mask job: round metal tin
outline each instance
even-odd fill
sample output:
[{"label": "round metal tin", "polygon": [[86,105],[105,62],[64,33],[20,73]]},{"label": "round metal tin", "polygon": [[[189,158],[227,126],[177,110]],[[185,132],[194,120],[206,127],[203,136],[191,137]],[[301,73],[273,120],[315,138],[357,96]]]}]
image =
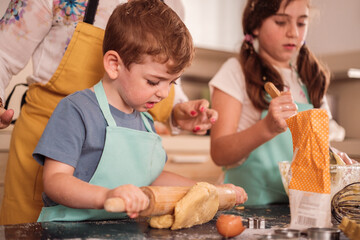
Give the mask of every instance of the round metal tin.
[{"label": "round metal tin", "polygon": [[313,240],[339,240],[340,238],[340,230],[335,228],[309,228],[307,229],[308,239]]},{"label": "round metal tin", "polygon": [[257,237],[258,240],[274,239],[283,240],[287,240],[292,239],[294,240],[299,238],[293,237],[288,237],[284,235],[272,233],[267,233],[269,234],[259,234]]},{"label": "round metal tin", "polygon": [[294,237],[298,238],[302,235],[301,234],[300,230],[294,229],[285,228],[281,229],[275,229],[274,232],[276,234],[283,235],[287,237]]}]

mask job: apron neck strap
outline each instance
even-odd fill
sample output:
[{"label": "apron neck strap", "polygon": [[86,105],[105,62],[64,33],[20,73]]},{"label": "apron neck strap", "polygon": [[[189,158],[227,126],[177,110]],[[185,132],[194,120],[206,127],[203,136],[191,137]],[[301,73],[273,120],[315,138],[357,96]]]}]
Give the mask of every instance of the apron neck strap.
[{"label": "apron neck strap", "polygon": [[99,0],[88,0],[83,21],[84,22],[92,25],[94,22],[95,17]]},{"label": "apron neck strap", "polygon": [[153,119],[151,115],[147,112],[140,112],[140,114],[141,116],[146,129],[147,129],[148,132],[154,132],[149,122],[149,119],[153,121]]},{"label": "apron neck strap", "polygon": [[116,123],[110,111],[110,109],[108,101],[106,96],[105,91],[103,87],[102,81],[100,81],[94,86],[95,94],[97,99],[103,114],[107,122],[108,126],[116,127]]},{"label": "apron neck strap", "polygon": [[[102,81],[99,81],[94,87],[96,97],[103,115],[107,122],[108,126],[115,127],[117,126],[115,121],[111,113],[109,105],[105,91],[103,87]],[[153,119],[151,115],[147,112],[140,112],[144,125],[148,132],[154,132],[149,122],[149,119],[153,121]]]}]

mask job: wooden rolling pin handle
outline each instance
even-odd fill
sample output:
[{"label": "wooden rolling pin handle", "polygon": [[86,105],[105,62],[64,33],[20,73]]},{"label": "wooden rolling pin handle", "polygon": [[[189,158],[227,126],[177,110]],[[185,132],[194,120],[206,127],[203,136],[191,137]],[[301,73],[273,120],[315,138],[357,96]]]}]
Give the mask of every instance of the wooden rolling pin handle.
[{"label": "wooden rolling pin handle", "polygon": [[109,212],[125,212],[125,208],[126,209],[124,200],[121,198],[110,198],[106,200],[104,204],[104,209]]},{"label": "wooden rolling pin handle", "polygon": [[276,98],[276,97],[280,96],[280,92],[272,82],[269,82],[265,83],[264,87],[266,91],[272,98]]},{"label": "wooden rolling pin handle", "polygon": [[[172,213],[175,205],[187,192],[191,187],[168,187],[150,186],[146,186],[140,188],[149,199],[149,204],[144,210],[140,212],[140,216],[148,216],[168,214]],[[104,209],[109,212],[125,212],[126,207],[124,201],[120,198],[110,198],[105,201],[104,205]]]},{"label": "wooden rolling pin handle", "polygon": [[[141,216],[151,216],[168,214],[172,214],[174,210],[175,205],[179,200],[183,198],[191,187],[170,187],[151,186],[141,187],[141,189],[149,199],[149,204],[146,209],[145,209],[138,214]],[[235,205],[236,201],[236,194],[234,190],[225,186],[218,186],[217,188],[219,196],[219,210],[223,210],[230,209]],[[111,198],[106,200],[104,205],[104,209],[109,212],[125,212],[125,202],[120,198]]]}]

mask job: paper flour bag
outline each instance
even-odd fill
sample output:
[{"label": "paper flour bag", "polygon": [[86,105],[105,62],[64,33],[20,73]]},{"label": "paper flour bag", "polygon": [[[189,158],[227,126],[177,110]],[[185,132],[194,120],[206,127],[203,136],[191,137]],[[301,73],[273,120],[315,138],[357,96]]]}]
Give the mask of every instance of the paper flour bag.
[{"label": "paper flour bag", "polygon": [[293,144],[293,160],[291,166],[291,179],[289,185],[289,194],[291,218],[290,227],[300,229],[311,227],[331,227],[331,201],[330,197],[331,189],[329,162],[329,120],[327,112],[321,109],[313,109],[299,113],[286,120],[292,134]]}]

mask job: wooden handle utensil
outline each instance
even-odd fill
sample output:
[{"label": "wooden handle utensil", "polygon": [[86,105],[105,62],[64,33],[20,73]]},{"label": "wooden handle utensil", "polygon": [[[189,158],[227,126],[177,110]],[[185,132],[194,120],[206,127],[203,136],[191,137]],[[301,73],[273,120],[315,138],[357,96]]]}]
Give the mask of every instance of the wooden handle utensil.
[{"label": "wooden handle utensil", "polygon": [[272,82],[269,82],[265,83],[264,87],[266,91],[272,98],[276,98],[276,97],[280,96],[280,92]]},{"label": "wooden handle utensil", "polygon": [[[265,83],[264,87],[266,91],[272,98],[276,98],[276,97],[280,96],[280,92],[273,83],[269,82],[268,82],[266,83]],[[329,154],[330,164],[332,164],[345,165],[344,161],[335,153],[333,151],[329,145]]]},{"label": "wooden handle utensil", "polygon": [[[148,207],[144,210],[140,212],[139,216],[152,216],[168,214],[172,214],[174,210],[175,204],[181,199],[182,199],[191,187],[181,187],[149,186],[141,187],[141,189],[148,197],[150,201]],[[219,196],[219,210],[223,210],[230,209],[236,204],[236,194],[234,190],[230,188],[223,186],[218,186],[217,188]],[[104,209],[109,212],[123,212],[126,210],[124,201],[120,198],[111,198],[106,201],[104,205]]]}]

